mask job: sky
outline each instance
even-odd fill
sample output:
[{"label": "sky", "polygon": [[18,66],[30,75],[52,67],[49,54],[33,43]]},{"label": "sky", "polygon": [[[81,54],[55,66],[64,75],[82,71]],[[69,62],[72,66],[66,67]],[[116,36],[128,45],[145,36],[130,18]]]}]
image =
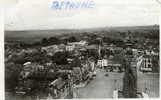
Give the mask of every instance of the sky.
[{"label": "sky", "polygon": [[[93,2],[95,7],[91,8],[86,8],[70,9],[56,10],[51,8],[52,4],[53,1],[62,1],[64,0],[4,0],[6,1],[5,16],[5,27],[4,25],[5,30],[35,30],[39,29],[43,30],[50,29],[73,29],[90,28],[101,27],[122,26],[133,26],[150,25],[159,24],[159,19],[161,3],[160,5],[157,1],[158,0],[88,0]],[[77,2],[82,0],[71,0],[75,2]]]}]

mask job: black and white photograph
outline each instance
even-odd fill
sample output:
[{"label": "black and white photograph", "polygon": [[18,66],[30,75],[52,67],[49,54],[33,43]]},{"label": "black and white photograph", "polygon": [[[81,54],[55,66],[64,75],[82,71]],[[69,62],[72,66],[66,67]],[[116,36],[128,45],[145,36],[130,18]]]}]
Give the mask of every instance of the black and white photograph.
[{"label": "black and white photograph", "polygon": [[122,99],[126,98],[130,99],[147,98],[151,98],[160,99],[160,55],[159,44],[160,29],[159,20],[161,5],[161,0],[7,0],[8,4],[4,11],[4,81],[4,88],[5,100],[43,100],[66,99]]}]

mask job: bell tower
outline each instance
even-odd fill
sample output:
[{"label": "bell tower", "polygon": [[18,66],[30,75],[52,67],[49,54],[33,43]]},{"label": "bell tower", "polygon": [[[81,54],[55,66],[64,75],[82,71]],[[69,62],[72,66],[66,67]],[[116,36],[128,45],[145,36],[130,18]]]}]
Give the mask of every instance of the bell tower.
[{"label": "bell tower", "polygon": [[123,94],[124,98],[137,98],[137,74],[136,63],[136,59],[135,59],[132,51],[132,47],[133,45],[131,39],[131,35],[130,37],[128,33],[128,38],[125,39],[127,39],[125,43],[125,47],[124,58],[123,66],[125,67],[125,72],[123,80]]}]

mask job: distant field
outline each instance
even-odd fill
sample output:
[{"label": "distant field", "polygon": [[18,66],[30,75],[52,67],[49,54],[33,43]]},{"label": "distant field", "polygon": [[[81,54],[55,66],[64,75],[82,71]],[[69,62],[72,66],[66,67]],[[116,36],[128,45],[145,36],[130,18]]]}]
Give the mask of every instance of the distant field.
[{"label": "distant field", "polygon": [[58,36],[62,36],[66,34],[67,35],[73,35],[79,37],[79,35],[77,34],[84,33],[95,33],[107,36],[119,37],[120,35],[117,33],[121,32],[125,32],[130,31],[137,34],[134,34],[140,37],[143,35],[141,34],[145,34],[152,30],[159,30],[159,26],[155,25],[151,26],[142,26],[126,27],[109,27],[99,28],[83,29],[72,29],[74,30],[70,29],[68,30],[69,29],[53,30],[33,30],[17,31],[5,31],[5,41],[19,41],[17,40],[31,42],[38,41],[43,38],[46,37]]}]

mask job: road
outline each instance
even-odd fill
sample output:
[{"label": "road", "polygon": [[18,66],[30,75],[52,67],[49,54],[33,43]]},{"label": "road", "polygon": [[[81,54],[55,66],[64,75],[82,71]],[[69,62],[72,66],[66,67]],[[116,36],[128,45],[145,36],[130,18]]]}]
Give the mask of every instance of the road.
[{"label": "road", "polygon": [[[113,91],[115,88],[121,90],[122,90],[122,80],[124,73],[110,72],[108,72],[109,75],[107,78],[105,75],[107,72],[106,72],[102,70],[97,70],[97,74],[96,78],[91,81],[88,85],[82,88],[79,88],[77,94],[76,98],[91,98],[89,99],[96,98],[112,98],[113,92]],[[137,82],[138,84],[138,91],[145,91],[145,88],[147,88],[147,91],[146,91],[150,98],[158,98],[159,96],[159,74],[157,73],[143,73],[139,72],[137,76],[138,78]],[[23,99],[19,99],[16,97],[11,95],[6,92],[5,96],[6,98],[6,100],[32,100],[27,97],[23,97]],[[116,79],[116,83],[115,81]]]},{"label": "road", "polygon": [[[77,98],[112,98],[114,88],[115,89],[122,90],[122,81],[124,73],[110,72],[108,72],[109,76],[107,77],[105,76],[106,72],[104,71],[97,71],[97,75],[95,79],[91,81],[88,85],[82,88],[79,88],[77,94],[78,92]],[[143,73],[139,72],[137,76],[138,77],[137,81],[138,91],[141,92],[145,92],[145,88],[147,88],[147,89],[146,93],[148,94],[150,98],[155,98],[159,97],[159,74],[157,73]],[[116,83],[115,85],[115,80],[117,80]]]},{"label": "road", "polygon": [[[105,76],[106,72],[105,71],[101,71],[99,70],[98,69],[96,78],[91,81],[88,85],[82,88],[79,88],[78,91],[78,96],[76,97],[81,98],[112,98],[113,92],[113,91],[116,87],[117,89],[120,88],[121,90],[122,82],[123,73],[116,73],[112,72],[108,73],[110,75],[107,77]],[[116,83],[115,81],[116,79]]]},{"label": "road", "polygon": [[149,73],[151,72],[147,73],[142,73],[140,71],[137,75],[138,79],[137,83],[138,85],[138,91],[145,91],[147,87],[147,91],[146,91],[150,98],[158,98],[159,96],[159,73]]}]

